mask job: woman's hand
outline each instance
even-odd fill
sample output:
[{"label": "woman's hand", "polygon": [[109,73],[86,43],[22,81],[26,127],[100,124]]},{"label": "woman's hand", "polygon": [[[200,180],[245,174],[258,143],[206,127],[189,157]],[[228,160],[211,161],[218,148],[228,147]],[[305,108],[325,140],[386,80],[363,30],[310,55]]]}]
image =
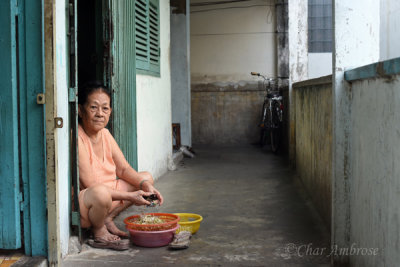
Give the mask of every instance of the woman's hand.
[{"label": "woman's hand", "polygon": [[163,201],[163,198],[160,192],[156,189],[155,188],[150,182],[145,181],[142,185],[142,190],[151,194],[156,194],[159,201],[159,205],[162,205]]},{"label": "woman's hand", "polygon": [[131,201],[133,204],[138,206],[145,205],[150,205],[151,203],[143,198],[143,196],[149,196],[153,193],[149,192],[145,192],[142,190],[137,190],[139,191],[129,192],[128,191],[128,196],[127,200]]}]

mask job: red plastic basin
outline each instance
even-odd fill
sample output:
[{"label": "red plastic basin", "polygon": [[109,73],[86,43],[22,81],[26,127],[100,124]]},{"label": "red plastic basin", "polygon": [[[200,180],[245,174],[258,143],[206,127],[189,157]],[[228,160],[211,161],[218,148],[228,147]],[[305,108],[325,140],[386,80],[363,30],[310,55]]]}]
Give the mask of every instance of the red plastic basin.
[{"label": "red plastic basin", "polygon": [[179,225],[174,226],[176,227],[167,230],[159,231],[140,231],[127,228],[130,233],[130,238],[133,244],[144,247],[160,247],[168,245],[173,239],[175,231],[179,228]]}]

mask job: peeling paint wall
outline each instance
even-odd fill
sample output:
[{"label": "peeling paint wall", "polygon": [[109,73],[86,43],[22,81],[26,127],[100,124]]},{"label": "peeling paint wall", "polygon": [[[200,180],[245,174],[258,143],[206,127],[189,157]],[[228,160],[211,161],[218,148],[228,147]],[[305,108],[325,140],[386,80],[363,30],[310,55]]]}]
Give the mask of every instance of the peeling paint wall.
[{"label": "peeling paint wall", "polygon": [[209,85],[202,85],[192,86],[192,121],[193,143],[198,144],[245,144],[257,142],[259,139],[258,125],[261,114],[261,110],[263,101],[264,91],[255,84],[244,84],[238,87],[231,85],[221,87]]},{"label": "peeling paint wall", "polygon": [[293,103],[294,103],[292,85],[293,83],[308,79],[308,18],[307,16],[308,2],[306,1],[288,0],[289,26],[288,30],[289,40],[289,103],[288,107],[289,115],[289,158],[292,165],[295,165],[295,137],[295,115]]},{"label": "peeling paint wall", "polygon": [[296,171],[300,179],[310,196],[315,206],[328,227],[330,227],[331,219],[331,202],[332,148],[332,76],[328,76],[320,78],[306,81],[293,84],[293,97],[295,109],[294,110],[295,114],[296,152],[295,158],[296,162]]},{"label": "peeling paint wall", "polygon": [[399,240],[400,234],[400,164],[400,104],[400,74],[389,79],[380,78],[357,81],[352,84],[352,108],[351,123],[352,133],[351,137],[352,147],[352,185],[350,191],[351,222],[350,243],[356,243],[358,247],[379,248],[378,256],[352,256],[350,262],[355,266],[398,266],[400,259],[400,244]]},{"label": "peeling paint wall", "polygon": [[[379,61],[379,2],[374,0],[335,0],[333,12],[334,43],[333,74],[333,144],[334,142],[333,153],[332,184],[332,244],[342,247],[350,247],[350,228],[352,227],[350,223],[350,186],[352,175],[352,145],[350,137],[351,133],[351,126],[349,118],[351,117],[351,97],[352,93],[348,83],[344,79],[344,73],[345,69],[355,66],[360,66],[374,62]],[[333,255],[333,263],[339,265],[348,265],[349,255]]]},{"label": "peeling paint wall", "polygon": [[225,4],[199,5],[203,1],[191,0],[191,73],[192,103],[192,125],[193,143],[247,143],[257,141],[259,119],[263,100],[263,93],[258,86],[258,79],[250,75],[251,70],[262,73],[269,77],[276,77],[276,30],[275,5],[274,1],[267,1],[255,0],[250,3],[246,2]]},{"label": "peeling paint wall", "polygon": [[307,1],[289,0],[289,62],[290,80],[292,83],[308,79],[308,18],[307,16],[308,12],[308,8]]},{"label": "peeling paint wall", "polygon": [[277,77],[284,77],[289,78],[289,51],[288,28],[288,0],[276,0],[276,17],[277,23],[276,21],[277,33]]}]

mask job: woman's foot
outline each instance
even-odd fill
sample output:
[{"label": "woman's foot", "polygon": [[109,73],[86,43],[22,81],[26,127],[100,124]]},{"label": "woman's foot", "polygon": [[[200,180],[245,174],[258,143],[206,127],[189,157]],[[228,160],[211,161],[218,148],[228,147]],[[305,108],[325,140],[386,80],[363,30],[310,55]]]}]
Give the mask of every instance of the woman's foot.
[{"label": "woman's foot", "polygon": [[103,227],[97,230],[93,230],[94,238],[87,241],[87,243],[91,246],[96,248],[109,249],[120,250],[118,251],[130,249],[129,248],[129,240],[127,239],[121,240],[119,236],[110,233],[107,229],[105,225]]},{"label": "woman's foot", "polygon": [[115,224],[112,218],[109,217],[105,219],[105,225],[108,231],[112,234],[122,237],[128,237],[128,234],[125,232],[120,230]]},{"label": "woman's foot", "polygon": [[120,237],[117,235],[110,233],[108,229],[107,229],[105,225],[99,229],[93,229],[92,232],[93,230],[94,239],[100,239],[108,241],[113,241],[120,240]]}]

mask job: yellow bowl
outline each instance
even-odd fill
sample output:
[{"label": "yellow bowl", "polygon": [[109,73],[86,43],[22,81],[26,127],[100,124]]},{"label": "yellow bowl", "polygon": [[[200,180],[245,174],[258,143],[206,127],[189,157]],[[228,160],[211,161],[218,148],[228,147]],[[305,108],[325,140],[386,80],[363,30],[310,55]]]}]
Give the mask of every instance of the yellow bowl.
[{"label": "yellow bowl", "polygon": [[188,231],[192,233],[192,234],[196,233],[199,229],[200,225],[200,223],[203,219],[201,215],[190,213],[173,213],[181,218],[180,219],[178,223],[180,226],[176,231],[176,233],[179,233],[181,231]]}]

